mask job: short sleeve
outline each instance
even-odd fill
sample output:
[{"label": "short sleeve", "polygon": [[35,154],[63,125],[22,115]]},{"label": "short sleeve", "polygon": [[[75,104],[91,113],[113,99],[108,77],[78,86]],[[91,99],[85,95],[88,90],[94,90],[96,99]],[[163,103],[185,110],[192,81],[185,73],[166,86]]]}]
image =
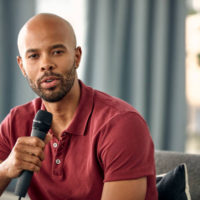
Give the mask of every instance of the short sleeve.
[{"label": "short sleeve", "polygon": [[0,160],[5,160],[7,158],[10,153],[11,149],[9,140],[10,130],[10,116],[11,118],[10,113],[2,122],[0,125]]},{"label": "short sleeve", "polygon": [[118,115],[113,118],[105,125],[101,131],[100,137],[98,145],[98,158],[104,171],[104,182],[121,180],[125,180],[134,179],[146,176],[155,175],[154,151],[154,147],[149,131],[148,127],[146,123],[142,117],[138,113],[132,112],[122,114]]}]

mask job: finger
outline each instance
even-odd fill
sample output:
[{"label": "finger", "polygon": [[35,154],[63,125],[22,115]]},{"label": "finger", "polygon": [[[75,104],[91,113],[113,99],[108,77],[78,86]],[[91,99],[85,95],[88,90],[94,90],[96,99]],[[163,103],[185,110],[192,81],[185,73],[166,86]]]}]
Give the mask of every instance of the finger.
[{"label": "finger", "polygon": [[17,144],[25,144],[33,146],[37,146],[43,148],[44,148],[45,144],[42,140],[36,137],[22,137],[18,138],[18,139],[16,143]]},{"label": "finger", "polygon": [[44,153],[43,148],[35,146],[33,146],[25,144],[17,144],[14,149],[14,151],[16,155],[16,156],[25,155],[23,154],[33,155],[39,158],[41,161],[44,160]]},{"label": "finger", "polygon": [[18,169],[23,170],[27,170],[35,172],[38,172],[40,170],[40,166],[33,164],[35,163],[29,162],[28,162],[21,160],[20,163],[20,168]]},{"label": "finger", "polygon": [[35,165],[40,168],[42,164],[42,162],[39,158],[39,157],[32,155],[24,153],[19,154],[21,155],[16,155],[15,159],[15,163],[16,167],[20,167],[24,168],[23,167],[22,163],[30,163],[34,165]]}]

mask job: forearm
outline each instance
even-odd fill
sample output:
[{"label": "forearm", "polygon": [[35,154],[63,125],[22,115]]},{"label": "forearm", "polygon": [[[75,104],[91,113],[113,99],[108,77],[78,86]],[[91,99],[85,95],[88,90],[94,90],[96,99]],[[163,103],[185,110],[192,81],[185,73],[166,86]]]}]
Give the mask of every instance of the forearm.
[{"label": "forearm", "polygon": [[0,197],[1,195],[4,191],[8,185],[10,183],[11,179],[7,177],[6,168],[4,165],[4,163],[0,161]]},{"label": "forearm", "polygon": [[115,181],[109,182],[105,182],[104,185],[103,189],[102,196],[101,200],[144,200],[146,195],[147,187],[147,178],[145,177],[142,178],[130,180]]}]

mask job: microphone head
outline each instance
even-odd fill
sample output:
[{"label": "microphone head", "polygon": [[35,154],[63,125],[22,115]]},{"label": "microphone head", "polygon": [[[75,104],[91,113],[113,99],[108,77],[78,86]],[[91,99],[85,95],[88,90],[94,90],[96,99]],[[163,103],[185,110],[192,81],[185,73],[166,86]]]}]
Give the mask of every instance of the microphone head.
[{"label": "microphone head", "polygon": [[50,129],[52,121],[52,114],[49,112],[43,110],[39,110],[36,114],[34,119],[33,122],[33,128],[37,129],[41,131],[47,132]]}]

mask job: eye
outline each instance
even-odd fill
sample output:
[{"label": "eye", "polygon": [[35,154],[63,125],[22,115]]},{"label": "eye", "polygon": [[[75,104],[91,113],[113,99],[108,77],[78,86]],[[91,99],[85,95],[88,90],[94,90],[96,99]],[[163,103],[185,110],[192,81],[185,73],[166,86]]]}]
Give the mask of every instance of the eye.
[{"label": "eye", "polygon": [[35,59],[39,57],[39,54],[38,54],[34,53],[36,54],[32,54],[27,57],[30,59]]},{"label": "eye", "polygon": [[60,55],[64,53],[64,51],[62,50],[55,50],[57,51],[53,51],[53,55]]}]

